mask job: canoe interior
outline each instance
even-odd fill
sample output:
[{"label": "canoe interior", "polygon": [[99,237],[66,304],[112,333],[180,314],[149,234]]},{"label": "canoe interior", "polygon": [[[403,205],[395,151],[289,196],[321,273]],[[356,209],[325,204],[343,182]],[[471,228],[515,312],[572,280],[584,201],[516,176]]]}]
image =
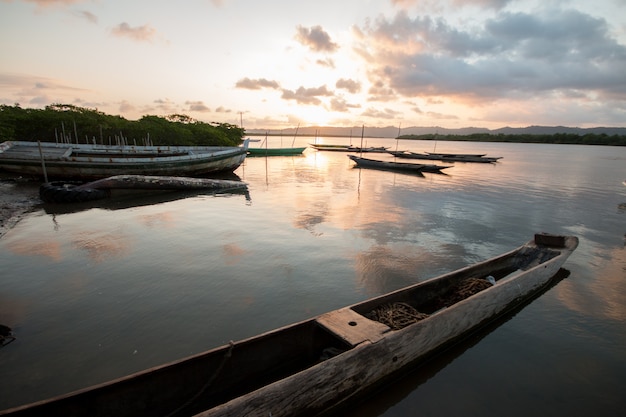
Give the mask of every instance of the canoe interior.
[{"label": "canoe interior", "polygon": [[310,367],[320,362],[331,353],[344,351],[349,348],[342,341],[328,333],[313,321],[309,320],[286,328],[219,348],[181,361],[155,368],[77,392],[37,403],[34,407],[0,411],[0,415],[29,416],[53,415],[74,416],[142,416],[191,415],[210,408]]},{"label": "canoe interior", "polygon": [[355,312],[365,315],[383,304],[400,303],[406,303],[421,313],[431,314],[451,304],[446,305],[446,299],[450,298],[452,292],[460,283],[470,278],[476,278],[485,279],[489,276],[493,277],[495,281],[499,282],[506,279],[517,271],[523,271],[545,262],[559,255],[560,251],[552,248],[529,245],[486,262],[462,269],[445,275],[445,279],[436,278],[428,280],[408,288],[387,294],[364,302],[352,307]]},{"label": "canoe interior", "polygon": [[[355,349],[364,341],[375,342],[391,330],[387,325],[366,318],[375,308],[392,303],[404,303],[425,314],[435,314],[445,306],[441,302],[462,282],[470,278],[483,279],[490,275],[496,282],[505,281],[518,273],[535,267],[559,255],[561,249],[544,245],[527,244],[518,249],[494,258],[343,309],[333,311],[321,316],[171,363],[73,393],[10,410],[0,411],[0,415],[25,416],[53,415],[128,416],[191,415],[215,407],[310,368],[330,358]],[[360,334],[359,329],[366,329]]]}]

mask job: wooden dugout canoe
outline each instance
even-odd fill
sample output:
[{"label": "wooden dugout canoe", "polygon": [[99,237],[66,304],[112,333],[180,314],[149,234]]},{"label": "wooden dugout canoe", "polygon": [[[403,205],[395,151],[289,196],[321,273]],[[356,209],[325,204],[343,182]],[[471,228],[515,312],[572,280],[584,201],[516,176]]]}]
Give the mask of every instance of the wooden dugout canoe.
[{"label": "wooden dugout canoe", "polygon": [[431,164],[423,164],[409,163],[390,161],[376,160],[354,156],[355,155],[348,155],[349,158],[356,163],[358,167],[369,168],[392,171],[406,171],[420,174],[424,172],[435,173],[441,173],[442,170],[451,167],[449,166]]},{"label": "wooden dugout canoe", "polygon": [[347,152],[352,152],[361,153],[359,152],[368,153],[366,152],[373,153],[375,152],[380,153],[386,153],[388,148],[389,147],[360,147],[349,145],[332,145],[314,144],[310,144],[313,148],[319,151],[324,151]]},{"label": "wooden dugout canoe", "polygon": [[[548,285],[578,244],[577,237],[537,234],[534,239],[518,248],[493,258],[390,293],[295,324],[109,382],[58,397],[0,412],[1,416],[40,416],[44,415],[81,416],[252,416],[314,416],[330,411],[355,399],[388,378],[411,367],[430,354],[458,340],[477,328],[501,316],[539,293]],[[407,305],[421,313],[422,319],[399,329],[372,319],[378,310],[396,305]],[[458,302],[458,287],[470,281],[492,279],[494,284]]]},{"label": "wooden dugout canoe", "polygon": [[96,179],[120,175],[193,176],[216,172],[233,171],[239,167],[247,155],[248,140],[240,147],[228,146],[122,146],[79,144],[67,144],[46,142],[8,141],[0,144],[0,169],[24,175],[43,176],[44,166],[48,177],[68,179],[78,178],[85,179]]},{"label": "wooden dugout canoe", "polygon": [[503,157],[492,157],[476,154],[443,154],[423,153],[419,153],[407,151],[389,151],[387,152],[399,158],[429,160],[435,160],[447,162],[461,162],[484,163],[494,163]]}]

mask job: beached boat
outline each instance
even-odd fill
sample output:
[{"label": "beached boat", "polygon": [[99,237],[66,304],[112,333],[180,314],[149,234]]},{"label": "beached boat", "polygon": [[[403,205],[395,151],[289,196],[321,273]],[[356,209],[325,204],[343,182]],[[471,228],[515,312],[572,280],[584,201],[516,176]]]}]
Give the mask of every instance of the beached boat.
[{"label": "beached boat", "polygon": [[488,260],[386,294],[254,337],[213,349],[181,360],[68,394],[0,412],[4,416],[163,416],[195,415],[200,416],[315,416],[355,400],[389,378],[407,370],[434,353],[527,302],[545,290],[578,244],[577,237],[537,234],[534,239],[518,248]]},{"label": "beached boat", "polygon": [[121,190],[144,191],[178,191],[207,190],[218,191],[231,190],[248,187],[245,182],[225,179],[220,179],[185,177],[133,175],[117,175],[82,184],[64,181],[55,181],[43,183],[40,187],[39,192],[40,198],[47,203],[75,203],[98,200],[110,197],[112,192],[117,192]]},{"label": "beached boat", "polygon": [[239,167],[247,155],[248,140],[241,147],[209,146],[123,146],[80,144],[67,144],[44,142],[8,141],[0,144],[0,169],[24,175],[44,176],[44,168],[48,177],[68,179],[77,178],[96,179],[119,175],[195,176],[216,172],[233,171]]},{"label": "beached boat", "polygon": [[262,147],[256,148],[248,147],[248,156],[287,156],[300,155],[305,151],[307,147],[300,147],[278,148],[266,148]]},{"label": "beached boat", "polygon": [[421,173],[425,172],[434,173],[440,173],[444,169],[450,168],[450,166],[446,166],[430,164],[419,164],[377,160],[359,157],[352,155],[348,155],[349,158],[356,163],[358,167],[395,171],[406,171],[416,173]]},{"label": "beached boat", "polygon": [[503,157],[489,157],[482,154],[462,154],[420,153],[408,151],[389,151],[387,152],[399,158],[427,160],[436,160],[446,162],[461,162],[484,163],[494,163]]}]

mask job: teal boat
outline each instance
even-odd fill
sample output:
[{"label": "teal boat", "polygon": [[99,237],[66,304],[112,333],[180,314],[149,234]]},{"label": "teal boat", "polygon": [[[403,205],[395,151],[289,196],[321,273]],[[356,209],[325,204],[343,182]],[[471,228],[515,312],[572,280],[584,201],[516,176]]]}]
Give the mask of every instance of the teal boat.
[{"label": "teal boat", "polygon": [[278,148],[252,148],[248,147],[248,156],[289,156],[298,155],[302,154],[307,147],[300,147]]}]

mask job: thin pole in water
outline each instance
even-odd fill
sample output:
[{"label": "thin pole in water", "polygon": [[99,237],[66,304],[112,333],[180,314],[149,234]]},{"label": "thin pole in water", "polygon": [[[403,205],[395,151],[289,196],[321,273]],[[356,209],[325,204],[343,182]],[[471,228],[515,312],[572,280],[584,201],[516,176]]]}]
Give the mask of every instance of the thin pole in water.
[{"label": "thin pole in water", "polygon": [[294,145],[297,135],[299,128],[299,123],[296,129],[292,143],[292,147],[294,147]]},{"label": "thin pole in water", "polygon": [[398,151],[398,143],[401,130],[401,122],[399,125],[398,134],[396,140],[396,151]]},{"label": "thin pole in water", "polygon": [[44,175],[44,180],[47,184],[48,180],[47,173],[45,165],[44,157],[40,141],[38,141],[38,145],[41,159],[42,166],[42,170]]},{"label": "thin pole in water", "polygon": [[360,142],[360,153],[362,156],[363,145],[364,129],[364,125],[362,125],[361,144]]},{"label": "thin pole in water", "polygon": [[76,144],[80,143],[79,142],[79,138],[77,132],[77,128],[75,120],[73,120],[74,130],[75,135],[76,139]]}]

